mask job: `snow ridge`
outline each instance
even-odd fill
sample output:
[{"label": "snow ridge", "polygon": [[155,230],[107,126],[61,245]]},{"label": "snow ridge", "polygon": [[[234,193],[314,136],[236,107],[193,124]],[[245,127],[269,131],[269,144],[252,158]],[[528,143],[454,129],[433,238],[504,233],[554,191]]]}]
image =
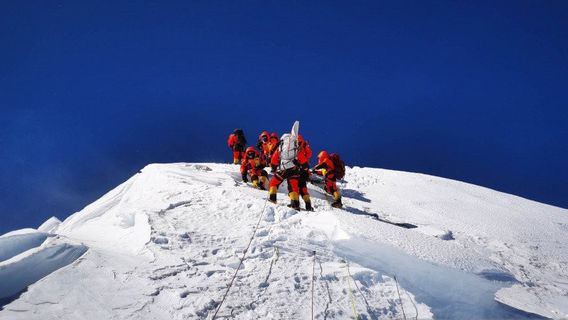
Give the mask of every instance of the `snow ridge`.
[{"label": "snow ridge", "polygon": [[[242,184],[236,166],[216,164],[177,164],[152,164],[92,204],[59,224],[47,224],[52,233],[39,248],[33,248],[40,240],[15,250],[16,257],[0,263],[0,281],[15,274],[2,274],[2,266],[33,259],[36,265],[45,265],[44,260],[54,256],[66,263],[35,282],[17,299],[0,310],[0,319],[104,319],[205,319],[217,312],[217,318],[260,319],[285,319],[310,318],[312,310],[311,293],[314,289],[313,315],[318,319],[343,319],[355,316],[368,319],[401,318],[403,309],[407,317],[420,319],[538,318],[536,314],[553,318],[568,317],[568,251],[564,240],[568,232],[568,211],[468,184],[425,175],[367,168],[348,168],[343,188],[345,210],[332,209],[325,194],[315,186],[309,186],[316,212],[297,212],[287,207],[285,189],[278,194],[279,205],[266,204],[266,193]],[[399,297],[395,275],[401,285]],[[235,274],[233,287],[226,289]],[[226,291],[226,300],[220,305]]]}]

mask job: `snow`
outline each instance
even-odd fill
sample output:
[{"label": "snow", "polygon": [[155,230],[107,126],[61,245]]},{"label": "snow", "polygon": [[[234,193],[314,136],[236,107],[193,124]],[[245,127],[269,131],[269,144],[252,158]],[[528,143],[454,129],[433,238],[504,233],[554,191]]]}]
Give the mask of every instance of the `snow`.
[{"label": "snow", "polygon": [[23,228],[25,229],[20,229],[9,232],[2,235],[0,237],[1,238],[9,237],[19,235],[23,235],[37,232],[37,230],[32,228]]},{"label": "snow", "polygon": [[38,226],[38,231],[46,232],[48,233],[52,232],[55,228],[61,224],[61,222],[58,218],[54,217],[52,217],[47,220],[39,227]]},{"label": "snow", "polygon": [[0,238],[0,262],[11,258],[23,252],[40,245],[47,239],[48,235],[47,233],[38,231],[33,229],[22,229],[20,230],[13,231],[3,235]]},{"label": "snow", "polygon": [[[218,318],[259,319],[286,319],[311,318],[313,285],[313,310],[316,319],[378,318],[419,318],[458,319],[568,317],[568,211],[474,185],[421,174],[366,168],[348,168],[344,182],[340,184],[344,197],[345,210],[331,208],[327,195],[315,186],[309,186],[316,212],[297,212],[285,206],[288,202],[284,188],[280,189],[278,205],[266,203],[267,192],[253,189],[241,182],[237,166],[207,163],[199,164],[174,163],[150,165],[90,205],[60,223],[53,217],[36,230],[21,231],[0,237],[0,253],[10,251],[0,263],[1,319],[165,319],[210,318],[218,307],[232,277],[238,271],[236,279],[218,313]],[[241,268],[236,269],[260,217],[260,223]],[[409,229],[391,223],[408,223],[417,227]],[[13,296],[3,303],[1,297]]]},{"label": "snow", "polygon": [[0,290],[0,298],[6,298],[16,294],[24,289],[29,285],[58,269],[74,261],[88,249],[85,246],[66,243],[59,243],[56,241],[36,248],[30,249],[22,253],[7,260],[0,262]]}]

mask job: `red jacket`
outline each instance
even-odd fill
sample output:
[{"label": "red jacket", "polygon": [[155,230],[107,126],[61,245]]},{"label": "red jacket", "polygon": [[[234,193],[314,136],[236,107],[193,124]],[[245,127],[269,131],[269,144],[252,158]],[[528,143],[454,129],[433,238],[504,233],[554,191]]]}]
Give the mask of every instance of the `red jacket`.
[{"label": "red jacket", "polygon": [[262,172],[262,169],[266,167],[266,162],[262,161],[260,157],[256,157],[253,159],[245,159],[242,161],[240,171],[242,175],[249,173],[252,176],[260,176]]},{"label": "red jacket", "polygon": [[232,148],[237,144],[238,140],[236,135],[234,134],[230,134],[228,139],[227,141],[228,147]]},{"label": "red jacket", "polygon": [[328,158],[324,158],[318,163],[314,169],[315,169],[317,174],[326,176],[330,174],[334,173],[335,167],[332,161]]},{"label": "red jacket", "polygon": [[298,151],[297,158],[298,161],[300,165],[308,165],[310,159],[312,155],[312,151],[311,148],[307,142],[303,141],[300,143],[300,147]]},{"label": "red jacket", "polygon": [[269,143],[268,148],[269,146],[269,150],[268,155],[271,156],[276,150],[279,143],[279,139],[277,137],[273,136],[271,136],[268,142]]},{"label": "red jacket", "polygon": [[280,154],[278,149],[276,149],[273,153],[270,162],[270,164],[273,169],[275,169],[275,167],[279,166],[280,162]]},{"label": "red jacket", "polygon": [[269,155],[272,148],[271,142],[269,141],[268,141],[264,143],[259,143],[259,149],[260,149],[262,154],[265,155]]}]

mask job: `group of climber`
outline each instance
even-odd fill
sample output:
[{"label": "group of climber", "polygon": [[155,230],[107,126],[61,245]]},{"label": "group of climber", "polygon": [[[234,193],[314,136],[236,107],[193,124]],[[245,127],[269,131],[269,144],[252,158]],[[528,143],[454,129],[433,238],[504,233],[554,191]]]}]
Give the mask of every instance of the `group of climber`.
[{"label": "group of climber", "polygon": [[275,133],[270,134],[264,130],[260,135],[256,147],[246,147],[247,142],[242,129],[235,129],[228,139],[228,145],[233,153],[233,164],[239,164],[243,182],[249,182],[249,177],[253,187],[265,190],[268,179],[268,174],[265,168],[270,167],[272,176],[268,184],[269,194],[269,201],[276,203],[278,187],[286,180],[288,187],[288,193],[291,202],[289,207],[300,211],[300,197],[304,200],[306,210],[313,211],[307,184],[313,174],[323,177],[325,191],[333,196],[332,207],[342,208],[341,194],[337,187],[336,181],[343,178],[345,167],[338,155],[322,151],[318,155],[318,164],[310,170],[310,159],[313,154],[308,142],[300,135],[294,136],[287,133],[280,137]]}]

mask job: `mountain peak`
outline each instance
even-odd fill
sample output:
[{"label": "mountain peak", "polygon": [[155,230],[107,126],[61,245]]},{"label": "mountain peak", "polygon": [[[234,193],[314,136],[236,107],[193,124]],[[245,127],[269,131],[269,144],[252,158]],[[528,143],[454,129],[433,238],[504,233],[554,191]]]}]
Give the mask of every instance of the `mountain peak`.
[{"label": "mountain peak", "polygon": [[[567,266],[568,251],[564,240],[568,231],[568,211],[474,185],[426,175],[370,168],[348,168],[344,182],[339,184],[344,196],[345,210],[331,208],[326,193],[316,185],[309,186],[316,212],[297,211],[287,207],[286,187],[281,185],[277,206],[266,202],[267,194],[241,182],[237,166],[211,163],[197,164],[150,164],[131,178],[61,223],[53,217],[36,230],[0,236],[0,279],[12,279],[9,289],[0,280],[1,303],[0,319],[60,318],[64,319],[139,318],[165,319],[206,318],[217,312],[218,317],[294,319],[311,317],[312,311],[316,318],[341,319],[352,317],[383,318],[532,318],[534,314],[556,318],[568,316]],[[27,269],[26,277],[18,276]]]}]

